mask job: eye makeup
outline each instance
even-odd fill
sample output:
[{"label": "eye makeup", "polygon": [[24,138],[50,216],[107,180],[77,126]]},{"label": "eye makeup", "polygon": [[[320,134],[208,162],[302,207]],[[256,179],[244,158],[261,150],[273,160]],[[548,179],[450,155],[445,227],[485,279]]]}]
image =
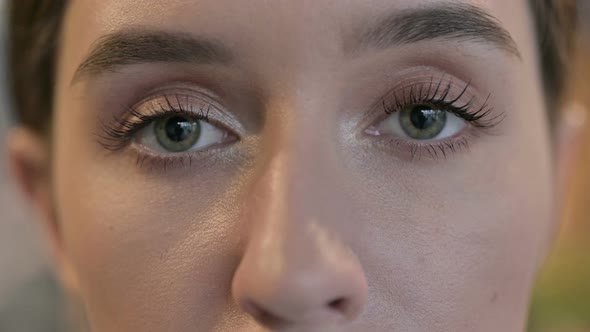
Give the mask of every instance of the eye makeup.
[{"label": "eye makeup", "polygon": [[[472,84],[446,75],[417,76],[413,75],[372,103],[380,114],[363,132],[371,139],[372,144],[393,154],[411,160],[420,159],[425,156],[437,159],[463,150],[480,134],[489,133],[505,118],[504,113],[495,111],[489,104],[490,94],[484,99],[478,97]],[[196,157],[200,160],[226,152],[228,147],[247,136],[228,110],[224,109],[220,102],[195,88],[185,87],[158,90],[137,103],[124,107],[125,111],[102,124],[98,135],[98,141],[103,148],[114,153],[123,151],[130,147],[137,156],[137,165],[144,166],[168,168],[172,166],[192,165]],[[196,144],[204,127],[210,134],[214,129],[223,132],[209,135],[211,144]],[[184,137],[194,139],[189,143],[177,140]],[[168,133],[170,137],[155,137]],[[371,114],[376,111],[368,109]]]},{"label": "eye makeup", "polygon": [[383,99],[382,104],[386,114],[391,114],[397,112],[410,105],[426,105],[432,108],[454,114],[468,122],[473,126],[480,128],[493,128],[504,114],[489,117],[493,110],[488,104],[489,96],[485,100],[482,105],[476,108],[474,104],[474,97],[470,97],[467,102],[459,102],[466,97],[466,93],[471,84],[470,82],[465,85],[457,96],[451,99],[450,93],[454,86],[452,81],[445,81],[443,77],[436,83],[432,77],[428,83],[416,83],[402,89],[402,92],[393,91],[393,100]]},{"label": "eye makeup", "polygon": [[446,158],[450,153],[455,153],[468,147],[471,139],[483,133],[491,133],[493,128],[503,121],[505,114],[496,112],[489,104],[490,94],[482,101],[478,102],[476,97],[471,92],[471,82],[463,83],[458,83],[456,79],[448,78],[443,75],[436,80],[433,75],[428,79],[420,79],[389,92],[380,102],[378,106],[385,115],[366,129],[365,134],[378,138],[378,143],[389,150],[396,149],[394,153],[407,156],[412,160],[421,158],[425,155],[435,159],[442,157]]},{"label": "eye makeup", "polygon": [[[216,102],[195,92],[184,90],[165,90],[157,93],[132,106],[125,107],[126,111],[120,116],[113,116],[111,121],[103,122],[97,135],[99,144],[105,149],[111,152],[120,152],[131,146],[138,155],[137,165],[161,166],[166,169],[173,165],[190,165],[195,157],[203,156],[228,144],[236,142],[240,139],[232,128],[232,123]],[[216,135],[218,139],[203,148],[192,148],[203,135],[204,129],[217,130],[222,134]],[[200,138],[193,135],[182,136],[197,128]],[[183,146],[181,139],[189,138],[193,140],[190,145]],[[172,143],[176,143],[181,149],[170,148]],[[169,140],[159,136],[170,134]],[[145,142],[152,142],[151,146],[146,146]],[[149,137],[159,135],[157,139]],[[162,145],[154,148],[155,144]],[[169,128],[162,128],[165,124]]]}]

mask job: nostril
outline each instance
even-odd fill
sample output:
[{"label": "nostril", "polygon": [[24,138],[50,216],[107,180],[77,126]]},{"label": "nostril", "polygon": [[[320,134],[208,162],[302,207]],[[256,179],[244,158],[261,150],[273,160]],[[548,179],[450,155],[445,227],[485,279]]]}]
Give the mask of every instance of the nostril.
[{"label": "nostril", "polygon": [[[275,329],[290,326],[296,323],[278,315],[277,314],[253,301],[249,300],[244,303],[243,307],[255,320],[264,325]],[[326,303],[326,308],[331,311],[339,315],[347,316],[349,310],[350,302],[346,297],[340,297]]]},{"label": "nostril", "polygon": [[245,310],[250,313],[253,318],[259,322],[264,325],[269,326],[276,328],[287,325],[289,322],[285,319],[282,318],[268,310],[257,304],[251,301],[247,301],[244,306]]},{"label": "nostril", "polygon": [[331,309],[342,313],[346,312],[347,306],[347,302],[346,298],[342,297],[333,300],[329,302],[327,306]]}]

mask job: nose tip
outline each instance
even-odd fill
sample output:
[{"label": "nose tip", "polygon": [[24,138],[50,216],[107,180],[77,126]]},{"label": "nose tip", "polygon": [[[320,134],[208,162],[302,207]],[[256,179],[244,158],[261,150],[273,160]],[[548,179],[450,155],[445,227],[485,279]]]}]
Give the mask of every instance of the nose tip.
[{"label": "nose tip", "polygon": [[[232,297],[243,311],[255,319],[262,327],[276,331],[292,330],[305,331],[322,331],[333,327],[338,328],[347,326],[361,314],[367,299],[367,283],[365,273],[354,250],[356,242],[355,235],[348,226],[356,224],[357,216],[353,201],[341,187],[340,177],[333,173],[333,168],[324,165],[334,165],[331,157],[313,150],[315,145],[300,144],[298,140],[292,147],[290,138],[266,164],[261,164],[260,174],[245,193],[242,219],[244,235],[240,247],[241,258],[232,280]],[[320,162],[321,157],[328,161]]]},{"label": "nose tip", "polygon": [[331,264],[324,262],[324,265],[300,266],[283,269],[280,273],[274,274],[269,270],[257,269],[256,263],[243,261],[235,275],[232,288],[233,296],[240,307],[262,325],[268,328],[275,329],[298,327],[317,328],[344,324],[352,322],[362,312],[367,296],[367,288],[365,276],[357,260],[349,261],[344,260]]}]

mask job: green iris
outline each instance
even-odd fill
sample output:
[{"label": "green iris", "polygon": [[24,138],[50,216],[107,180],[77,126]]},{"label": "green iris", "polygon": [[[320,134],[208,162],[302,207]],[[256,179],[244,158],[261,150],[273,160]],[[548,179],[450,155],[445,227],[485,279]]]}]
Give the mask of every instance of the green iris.
[{"label": "green iris", "polygon": [[166,150],[172,152],[182,152],[188,150],[194,146],[199,139],[201,134],[201,126],[199,121],[192,120],[182,116],[174,116],[157,120],[156,119],[154,127],[155,135],[160,145]]},{"label": "green iris", "polygon": [[413,139],[422,140],[432,139],[439,135],[444,129],[447,119],[447,112],[439,110],[433,109],[433,107],[426,105],[411,105],[400,111],[399,119],[400,125],[406,134]]}]

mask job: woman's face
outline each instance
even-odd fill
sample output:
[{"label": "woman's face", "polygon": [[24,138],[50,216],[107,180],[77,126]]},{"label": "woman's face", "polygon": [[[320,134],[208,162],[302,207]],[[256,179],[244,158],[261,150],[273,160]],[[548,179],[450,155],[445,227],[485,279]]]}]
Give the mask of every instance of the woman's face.
[{"label": "woman's face", "polygon": [[210,0],[72,0],[66,12],[57,67],[52,178],[62,271],[84,302],[95,331],[521,331],[524,327],[530,287],[551,231],[554,211],[550,144],[528,1],[489,0],[473,1],[401,0],[347,1],[313,0],[250,1]]}]

